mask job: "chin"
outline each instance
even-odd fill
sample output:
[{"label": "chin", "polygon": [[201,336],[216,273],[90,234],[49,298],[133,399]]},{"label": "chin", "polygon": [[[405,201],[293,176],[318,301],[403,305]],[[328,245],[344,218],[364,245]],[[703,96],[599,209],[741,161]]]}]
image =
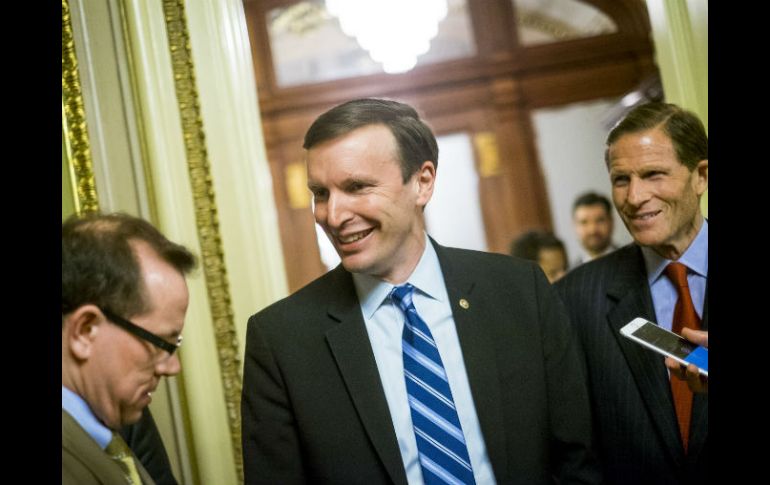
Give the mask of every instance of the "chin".
[{"label": "chin", "polygon": [[348,271],[352,273],[367,273],[370,268],[370,265],[363,261],[357,260],[357,258],[343,258],[341,262],[343,267]]},{"label": "chin", "polygon": [[632,233],[631,235],[636,243],[643,246],[653,247],[663,244],[661,238],[654,234],[644,233]]},{"label": "chin", "polygon": [[140,420],[143,412],[144,406],[140,407],[136,407],[136,408],[126,412],[121,418],[123,425],[128,425],[133,424]]}]

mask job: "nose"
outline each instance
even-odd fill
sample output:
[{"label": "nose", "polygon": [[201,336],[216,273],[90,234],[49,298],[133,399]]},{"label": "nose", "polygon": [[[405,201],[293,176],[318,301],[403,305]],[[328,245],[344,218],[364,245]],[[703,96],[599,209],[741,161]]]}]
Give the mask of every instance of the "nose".
[{"label": "nose", "polygon": [[326,204],[326,222],[329,228],[338,229],[352,217],[349,208],[348,198],[342,193],[330,194],[330,195]]},{"label": "nose", "polygon": [[640,207],[649,197],[649,193],[646,187],[646,183],[642,180],[633,176],[629,182],[626,197],[626,201],[634,207]]},{"label": "nose", "polygon": [[181,364],[178,352],[176,352],[170,356],[167,356],[167,358],[163,358],[158,362],[156,366],[156,370],[159,375],[163,375],[170,376],[175,375],[179,373],[181,369]]}]

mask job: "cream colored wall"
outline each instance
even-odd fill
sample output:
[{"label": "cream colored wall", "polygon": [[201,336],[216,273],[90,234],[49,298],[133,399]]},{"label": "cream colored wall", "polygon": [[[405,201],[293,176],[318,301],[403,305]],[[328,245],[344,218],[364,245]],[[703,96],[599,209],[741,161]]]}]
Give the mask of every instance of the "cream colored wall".
[{"label": "cream colored wall", "polygon": [[[219,231],[222,267],[219,274],[225,275],[226,289],[236,346],[229,358],[236,363],[235,376],[239,387],[247,317],[288,293],[272,191],[272,182],[265,154],[243,6],[239,0],[189,0],[175,5],[185,8],[197,90],[213,194],[202,194],[192,186],[175,88],[163,2],[140,0],[70,0],[77,40],[76,47],[85,83],[86,110],[94,151],[94,166],[101,210],[123,210],[146,217],[156,223],[167,236],[201,254],[200,232],[196,225],[196,197],[206,196],[213,202],[219,225],[204,230]],[[185,330],[185,344],[180,352],[183,368],[177,383],[170,381],[166,392],[155,397],[152,408],[180,484],[240,484],[232,428],[234,422],[225,399],[221,349],[212,317],[212,297],[202,268],[188,280],[191,298]]]},{"label": "cream colored wall", "polygon": [[[692,111],[700,117],[708,132],[708,2],[704,0],[646,0],[652,28],[658,66],[661,74],[666,100]],[[701,207],[704,215],[708,216],[708,190],[701,199]]]}]

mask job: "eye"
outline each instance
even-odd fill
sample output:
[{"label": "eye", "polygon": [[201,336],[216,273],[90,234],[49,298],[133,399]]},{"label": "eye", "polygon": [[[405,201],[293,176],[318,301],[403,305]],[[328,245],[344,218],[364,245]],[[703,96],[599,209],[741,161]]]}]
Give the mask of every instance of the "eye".
[{"label": "eye", "polygon": [[328,197],[328,190],[319,188],[315,189],[311,189],[313,196],[314,201],[318,202],[319,201],[323,201],[327,199]]},{"label": "eye", "polygon": [[347,191],[352,193],[361,191],[362,190],[370,186],[371,185],[360,181],[355,181],[350,183],[347,187]]},{"label": "eye", "polygon": [[612,185],[615,187],[621,187],[627,185],[629,180],[628,176],[624,175],[613,175],[611,178]]},{"label": "eye", "polygon": [[665,175],[665,172],[661,171],[654,171],[647,173],[644,178],[652,179],[656,179],[661,177]]}]

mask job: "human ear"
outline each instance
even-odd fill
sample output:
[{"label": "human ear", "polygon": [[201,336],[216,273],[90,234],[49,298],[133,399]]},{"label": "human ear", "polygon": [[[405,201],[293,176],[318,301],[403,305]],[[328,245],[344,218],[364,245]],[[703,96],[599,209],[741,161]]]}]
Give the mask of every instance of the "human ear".
[{"label": "human ear", "polygon": [[106,318],[95,305],[89,304],[79,307],[65,317],[62,329],[62,338],[66,349],[68,349],[75,358],[81,360],[87,360],[90,356],[93,350],[94,341],[99,331],[101,322]]},{"label": "human ear", "polygon": [[696,182],[696,190],[698,195],[702,195],[708,188],[708,159],[705,159],[698,162],[695,169],[697,179]]},{"label": "human ear", "polygon": [[432,196],[435,184],[435,179],[436,175],[435,164],[431,161],[425,161],[415,175],[415,182],[417,185],[417,205],[424,207],[428,202]]}]

